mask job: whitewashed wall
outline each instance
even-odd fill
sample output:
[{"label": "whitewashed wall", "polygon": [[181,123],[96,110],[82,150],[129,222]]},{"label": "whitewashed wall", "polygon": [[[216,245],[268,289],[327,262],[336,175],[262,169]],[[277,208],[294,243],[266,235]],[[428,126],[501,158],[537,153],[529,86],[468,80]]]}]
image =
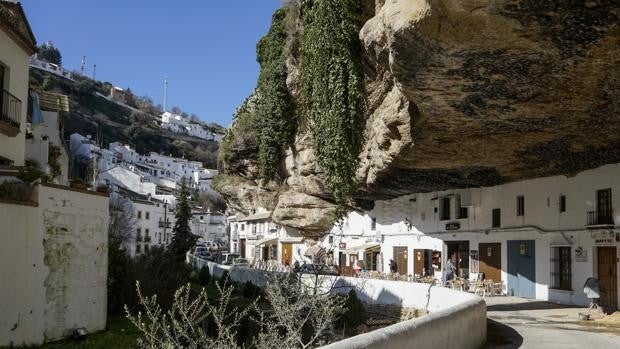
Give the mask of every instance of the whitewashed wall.
[{"label": "whitewashed wall", "polygon": [[38,207],[0,203],[0,228],[4,241],[0,246],[0,273],[2,280],[0,291],[0,345],[40,344],[45,340],[53,340],[67,337],[74,328],[83,327],[92,332],[105,329],[106,320],[107,296],[106,290],[107,266],[108,198],[100,195],[69,190],[55,186],[38,186]]}]

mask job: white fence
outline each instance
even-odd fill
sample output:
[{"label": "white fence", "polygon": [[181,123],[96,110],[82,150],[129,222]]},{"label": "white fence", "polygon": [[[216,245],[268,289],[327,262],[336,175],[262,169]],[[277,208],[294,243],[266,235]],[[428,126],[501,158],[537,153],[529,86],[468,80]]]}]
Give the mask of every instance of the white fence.
[{"label": "white fence", "polygon": [[[364,334],[353,337],[322,347],[328,349],[397,348],[471,348],[480,348],[486,341],[487,332],[486,321],[486,303],[480,298],[471,294],[428,284],[383,280],[342,277],[332,277],[329,283],[334,285],[334,292],[347,293],[354,288],[361,301],[372,304],[387,304],[426,310],[431,314],[422,317],[402,322]],[[226,270],[234,282],[251,282],[258,285],[263,285],[271,272],[244,267],[233,267],[221,265],[196,258],[188,254],[187,259],[195,268],[208,267],[212,276],[221,277]]]}]

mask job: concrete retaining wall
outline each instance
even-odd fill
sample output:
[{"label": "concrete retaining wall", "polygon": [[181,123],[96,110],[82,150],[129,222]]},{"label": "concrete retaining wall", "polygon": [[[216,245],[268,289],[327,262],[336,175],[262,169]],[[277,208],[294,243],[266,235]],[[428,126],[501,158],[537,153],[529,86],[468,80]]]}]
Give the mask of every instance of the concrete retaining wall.
[{"label": "concrete retaining wall", "polygon": [[[480,298],[468,293],[456,291],[444,287],[432,286],[427,284],[346,277],[324,277],[324,285],[334,285],[334,292],[347,293],[354,288],[361,301],[371,304],[389,304],[403,307],[427,310],[430,314],[422,317],[402,322],[364,334],[349,338],[323,347],[329,349],[378,348],[431,348],[435,349],[448,348],[480,348],[486,341],[487,332],[486,321],[486,303]],[[255,284],[262,286],[267,279],[269,272],[249,268],[224,266],[188,256],[188,260],[195,266],[207,266],[213,276],[220,277],[226,270],[234,282],[244,282],[251,281]]]}]

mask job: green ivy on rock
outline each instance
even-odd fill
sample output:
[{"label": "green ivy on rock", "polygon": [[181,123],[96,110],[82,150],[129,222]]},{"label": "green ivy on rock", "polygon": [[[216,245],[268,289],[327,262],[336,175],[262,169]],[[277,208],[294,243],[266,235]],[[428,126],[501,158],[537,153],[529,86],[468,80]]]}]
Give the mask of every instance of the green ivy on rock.
[{"label": "green ivy on rock", "polygon": [[304,0],[302,7],[303,33],[301,47],[301,63],[302,101],[305,114],[310,117],[318,163],[326,174],[328,187],[331,191],[338,205],[342,208],[349,204],[352,195],[356,189],[355,174],[358,164],[358,156],[361,149],[364,112],[364,80],[361,59],[361,44],[358,37],[361,27],[361,6],[359,0]]},{"label": "green ivy on rock", "polygon": [[258,133],[258,146],[259,152],[258,157],[260,176],[268,180],[272,179],[277,175],[279,165],[284,155],[285,148],[292,142],[295,131],[295,118],[290,95],[286,84],[287,74],[284,51],[287,35],[285,20],[287,15],[285,9],[279,9],[274,13],[270,30],[260,41],[257,46],[257,58],[261,68],[256,92],[258,96],[256,107],[256,125]]}]

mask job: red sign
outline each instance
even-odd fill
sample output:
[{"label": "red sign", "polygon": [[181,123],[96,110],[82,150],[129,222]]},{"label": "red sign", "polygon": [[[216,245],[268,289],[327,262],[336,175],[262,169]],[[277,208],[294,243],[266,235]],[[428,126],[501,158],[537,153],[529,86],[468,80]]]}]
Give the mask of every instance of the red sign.
[{"label": "red sign", "polygon": [[344,242],[340,242],[339,245],[339,249],[343,250],[346,249],[346,243]]}]

